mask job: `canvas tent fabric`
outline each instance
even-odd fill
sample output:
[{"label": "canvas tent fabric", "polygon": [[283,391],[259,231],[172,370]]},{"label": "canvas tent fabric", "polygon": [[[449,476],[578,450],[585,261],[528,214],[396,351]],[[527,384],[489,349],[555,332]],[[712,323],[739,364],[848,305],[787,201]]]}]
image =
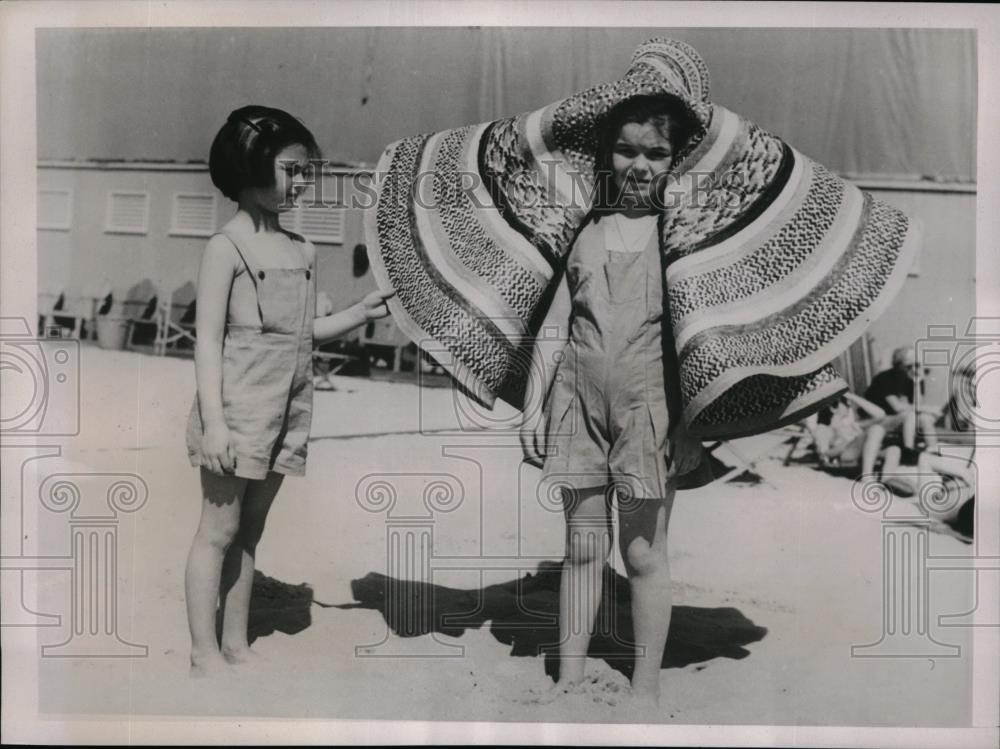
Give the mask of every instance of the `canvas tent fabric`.
[{"label": "canvas tent fabric", "polygon": [[380,189],[378,206],[366,216],[372,267],[380,286],[397,292],[390,304],[396,322],[414,341],[431,351],[469,394],[489,407],[497,396],[519,407],[528,381],[531,341],[553,283],[589,210],[593,187],[599,127],[605,114],[616,104],[637,95],[666,95],[681,99],[703,128],[675,166],[659,228],[668,309],[679,375],[683,418],[692,432],[706,438],[728,438],[766,431],[801,418],[847,388],[828,363],[859,337],[900,288],[917,246],[918,232],[901,212],[872,198],[748,120],[710,101],[708,71],[700,55],[686,43],[658,37],[639,46],[624,77],[531,112],[487,123],[407,138],[388,146],[376,170]]},{"label": "canvas tent fabric", "polygon": [[[632,52],[645,39],[660,35],[682,40],[697,48],[712,69],[713,101],[741,114],[838,173],[975,182],[976,85],[976,31],[966,29],[678,28],[341,28],[39,29],[37,36],[38,154],[45,159],[205,160],[210,138],[231,110],[251,102],[267,103],[297,114],[315,132],[327,157],[350,162],[375,163],[385,144],[418,132],[436,132],[461,123],[482,122],[541,107],[570,93],[616,79],[627,66]],[[105,116],[87,116],[98,101]]]}]

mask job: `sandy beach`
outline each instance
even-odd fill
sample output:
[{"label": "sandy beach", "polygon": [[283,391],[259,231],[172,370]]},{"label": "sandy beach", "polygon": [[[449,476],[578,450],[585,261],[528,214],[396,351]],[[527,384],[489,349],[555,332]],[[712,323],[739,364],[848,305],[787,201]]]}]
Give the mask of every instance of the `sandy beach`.
[{"label": "sandy beach", "polygon": [[[272,510],[256,561],[262,577],[256,588],[250,626],[261,661],[224,680],[188,679],[188,637],[183,594],[183,567],[199,513],[198,472],[188,464],[182,433],[195,385],[192,360],[107,351],[86,344],[81,348],[82,416],[80,435],[60,442],[63,455],[36,460],[38,485],[50,474],[136,473],[149,487],[148,501],[134,513],[117,516],[117,630],[120,640],[149,648],[145,658],[40,658],[39,710],[46,715],[337,718],[408,720],[856,726],[967,726],[971,718],[971,630],[942,624],[938,615],[960,614],[974,608],[973,578],[960,571],[931,573],[928,591],[929,627],[908,657],[852,658],[852,648],[883,639],[883,513],[864,512],[852,501],[850,480],[824,474],[808,463],[781,464],[788,447],[771,435],[732,446],[748,455],[763,451],[756,470],[762,480],[719,483],[678,495],[669,529],[675,606],[662,679],[663,706],[655,715],[634,715],[624,699],[630,662],[620,636],[595,637],[586,683],[572,695],[551,695],[553,660],[543,651],[555,641],[559,559],[562,553],[562,517],[538,486],[540,473],[521,463],[513,410],[498,407],[491,431],[459,429],[482,412],[456,402],[450,388],[423,388],[411,383],[334,377],[335,391],[317,392],[307,477],[287,479]],[[36,610],[61,616],[59,625],[38,631],[41,645],[68,640],[71,596],[69,571],[34,572],[40,591]],[[24,517],[37,515],[37,553],[68,554],[67,516],[28,506]],[[609,571],[602,616],[628,631],[628,594],[618,561]],[[971,555],[971,547],[953,536],[929,533],[929,555]]]}]

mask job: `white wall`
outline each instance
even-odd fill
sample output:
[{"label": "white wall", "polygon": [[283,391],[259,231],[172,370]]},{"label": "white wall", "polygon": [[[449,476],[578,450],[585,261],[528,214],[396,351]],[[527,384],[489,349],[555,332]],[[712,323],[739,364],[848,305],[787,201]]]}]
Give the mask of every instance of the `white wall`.
[{"label": "white wall", "polygon": [[[174,192],[213,193],[217,200],[216,228],[225,223],[235,210],[235,205],[215,190],[206,167],[180,171],[168,167],[126,168],[110,164],[103,168],[58,167],[44,166],[38,170],[38,189],[72,189],[72,224],[68,231],[42,229],[38,231],[38,283],[39,295],[65,293],[69,296],[100,296],[112,291],[117,301],[137,296],[148,302],[148,286],[155,285],[168,295],[196,282],[206,238],[177,236],[170,233]],[[351,271],[353,246],[363,241],[360,210],[348,210],[345,215],[343,244],[317,243],[317,281],[320,290],[325,290],[338,308],[351,304],[375,286],[370,272],[356,279]],[[149,220],[146,234],[121,234],[104,231],[108,197],[111,190],[132,190],[149,192]]]},{"label": "white wall", "polygon": [[[975,235],[976,193],[870,190],[873,194],[922,223],[923,241],[916,267],[916,274],[908,277],[900,294],[888,310],[871,328],[877,350],[881,356],[883,368],[888,367],[892,350],[898,346],[911,345],[926,336],[928,325],[954,325],[960,335],[964,333],[975,311]],[[944,402],[946,398],[946,381],[941,375],[927,381],[927,395],[930,402]]]}]

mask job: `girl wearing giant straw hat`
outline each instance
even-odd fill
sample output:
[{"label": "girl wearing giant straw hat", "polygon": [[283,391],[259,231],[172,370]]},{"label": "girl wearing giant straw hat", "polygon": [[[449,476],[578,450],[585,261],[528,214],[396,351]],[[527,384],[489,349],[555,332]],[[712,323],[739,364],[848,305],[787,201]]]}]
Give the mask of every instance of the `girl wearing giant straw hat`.
[{"label": "girl wearing giant straw hat", "polygon": [[[702,465],[699,441],[751,435],[803,418],[847,389],[829,364],[882,312],[901,285],[916,247],[916,231],[904,215],[867,195],[735,113],[710,102],[707,67],[693,48],[674,39],[653,39],[639,46],[623,79],[592,88],[539,110],[477,126],[409,138],[390,145],[380,161],[379,205],[366,217],[372,267],[380,286],[397,294],[389,303],[396,321],[414,341],[437,348],[438,358],[468,395],[489,406],[499,397],[525,410],[522,440],[527,460],[544,465],[545,479],[561,485],[568,530],[560,604],[560,686],[580,678],[600,591],[601,569],[610,547],[608,512],[617,502],[621,547],[631,580],[636,652],[632,690],[643,699],[658,699],[660,663],[671,611],[666,526],[676,486]],[[548,328],[569,329],[569,340],[556,357],[544,353]]]}]

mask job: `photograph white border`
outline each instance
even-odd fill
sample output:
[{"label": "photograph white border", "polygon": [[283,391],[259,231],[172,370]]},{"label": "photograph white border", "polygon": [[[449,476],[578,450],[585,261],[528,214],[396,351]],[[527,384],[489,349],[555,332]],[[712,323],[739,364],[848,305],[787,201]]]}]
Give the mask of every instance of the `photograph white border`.
[{"label": "photograph white border", "polygon": [[[641,23],[659,27],[844,27],[895,27],[972,28],[978,29],[978,127],[977,314],[1000,317],[1000,277],[995,259],[1000,242],[1000,223],[995,207],[1000,204],[1000,150],[991,135],[999,130],[1000,15],[994,6],[892,3],[711,3],[579,2],[571,14],[563,2],[463,2],[460,14],[452,2],[16,2],[0,4],[0,195],[0,244],[4,269],[0,276],[0,316],[36,317],[36,224],[35,29],[48,27],[303,26],[561,26],[572,16],[574,26],[634,26]],[[125,716],[106,719],[40,716],[37,709],[38,686],[37,649],[31,628],[3,628],[2,728],[5,741],[32,743],[368,743],[671,744],[766,746],[996,746],[999,694],[997,674],[999,629],[979,626],[975,633],[973,725],[972,729],[933,729],[782,726],[668,726],[374,722],[365,721],[219,720]],[[996,616],[998,590],[981,589],[980,616]],[[982,527],[995,529],[1000,525],[996,503],[982,505]],[[985,497],[998,485],[996,466],[987,466]],[[985,393],[986,408],[996,414],[998,393]]]}]

